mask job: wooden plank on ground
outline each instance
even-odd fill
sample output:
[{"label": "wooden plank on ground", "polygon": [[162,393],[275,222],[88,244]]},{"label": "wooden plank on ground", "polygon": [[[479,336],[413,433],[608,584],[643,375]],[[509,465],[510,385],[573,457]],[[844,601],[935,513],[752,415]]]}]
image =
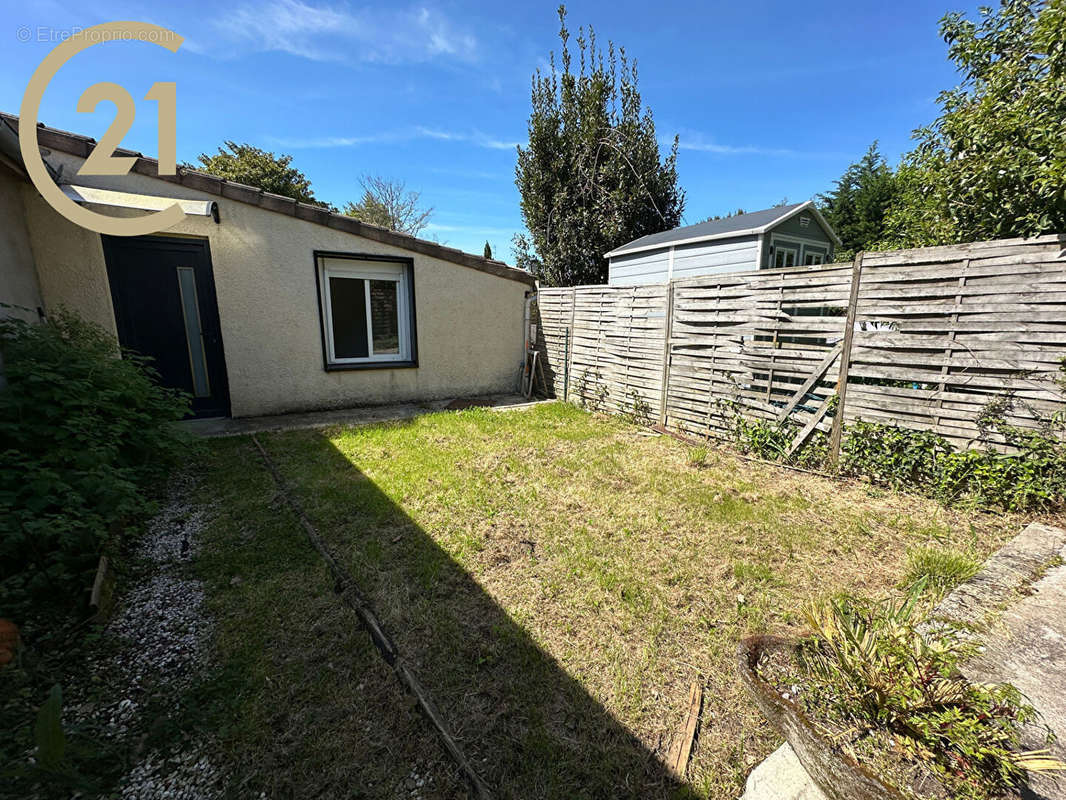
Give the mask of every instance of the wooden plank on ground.
[{"label": "wooden plank on ground", "polygon": [[678,778],[683,780],[688,764],[701,710],[703,693],[702,688],[698,682],[694,681],[691,686],[687,714],[684,724],[675,737],[670,750],[667,764],[670,769]]}]

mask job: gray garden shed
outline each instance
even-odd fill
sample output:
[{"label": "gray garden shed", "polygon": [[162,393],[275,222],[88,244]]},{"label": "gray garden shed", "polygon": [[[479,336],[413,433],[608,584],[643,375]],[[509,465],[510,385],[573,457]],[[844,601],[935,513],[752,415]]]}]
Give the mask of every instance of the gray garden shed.
[{"label": "gray garden shed", "polygon": [[675,279],[759,269],[817,265],[832,262],[835,250],[841,241],[811,200],[700,223],[642,237],[605,254],[609,261],[609,286],[624,286],[665,283]]}]

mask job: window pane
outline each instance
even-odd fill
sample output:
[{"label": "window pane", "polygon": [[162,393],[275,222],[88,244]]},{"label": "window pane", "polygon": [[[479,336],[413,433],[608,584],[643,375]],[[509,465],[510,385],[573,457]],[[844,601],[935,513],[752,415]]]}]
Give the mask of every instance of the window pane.
[{"label": "window pane", "polygon": [[177,267],[179,289],[185,325],[185,330],[190,358],[190,363],[193,381],[194,396],[198,398],[210,397],[209,383],[196,290],[194,269],[190,267]]},{"label": "window pane", "polygon": [[375,355],[398,355],[400,351],[399,339],[398,282],[385,280],[370,280],[370,297],[371,323],[373,339],[373,350]]},{"label": "window pane", "polygon": [[330,306],[332,318],[333,340],[335,356],[340,359],[353,358],[363,358],[369,355],[367,335],[365,283],[363,279],[336,277],[329,277]]}]

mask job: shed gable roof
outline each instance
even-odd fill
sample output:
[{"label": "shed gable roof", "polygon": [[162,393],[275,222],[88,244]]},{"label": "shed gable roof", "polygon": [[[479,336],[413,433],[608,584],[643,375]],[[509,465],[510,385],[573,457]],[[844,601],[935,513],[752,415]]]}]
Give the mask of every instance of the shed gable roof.
[{"label": "shed gable roof", "polygon": [[[537,279],[529,273],[497,261],[401,233],[365,223],[320,207],[197,171],[179,168],[177,175],[159,175],[158,161],[134,151],[119,148],[114,151],[116,155],[137,157],[131,171],[150,177],[259,207],[353,234],[368,239],[453,263],[500,277],[518,281],[535,287]],[[90,137],[52,128],[39,124],[37,130],[38,146],[86,158],[97,143]],[[19,117],[0,110],[0,122],[17,134]]]},{"label": "shed gable roof", "polygon": [[802,211],[810,211],[838,247],[842,243],[812,201],[806,201],[699,223],[641,237],[605,254],[606,258],[647,250],[681,244],[764,233],[789,218]]}]

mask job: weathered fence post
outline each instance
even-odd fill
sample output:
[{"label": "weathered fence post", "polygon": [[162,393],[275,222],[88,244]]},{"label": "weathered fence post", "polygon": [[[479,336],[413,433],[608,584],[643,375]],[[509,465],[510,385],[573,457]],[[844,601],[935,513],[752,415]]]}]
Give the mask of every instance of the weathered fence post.
[{"label": "weathered fence post", "polygon": [[564,402],[568,402],[569,369],[570,367],[570,339],[571,331],[570,327],[565,327],[565,333],[564,352],[563,356],[564,360],[564,372],[563,385],[564,391]]},{"label": "weathered fence post", "polygon": [[[576,337],[576,303],[577,299],[576,288],[570,288],[571,309],[569,335],[568,337],[569,343],[568,350],[566,354],[566,363],[567,387],[565,393],[568,398],[568,377],[572,371],[573,350]],[[583,403],[584,399],[580,397],[579,402]]]},{"label": "weathered fence post", "polygon": [[665,427],[667,420],[667,410],[669,381],[670,351],[671,345],[674,296],[674,284],[672,280],[667,286],[663,351],[662,364],[660,405],[658,422],[660,427]]},{"label": "weathered fence post", "polygon": [[838,461],[841,447],[847,387],[855,325],[864,251],[859,251],[855,256],[852,269],[852,277],[841,350],[839,374],[837,386],[838,401],[831,431],[829,446],[829,461],[834,467]]}]

